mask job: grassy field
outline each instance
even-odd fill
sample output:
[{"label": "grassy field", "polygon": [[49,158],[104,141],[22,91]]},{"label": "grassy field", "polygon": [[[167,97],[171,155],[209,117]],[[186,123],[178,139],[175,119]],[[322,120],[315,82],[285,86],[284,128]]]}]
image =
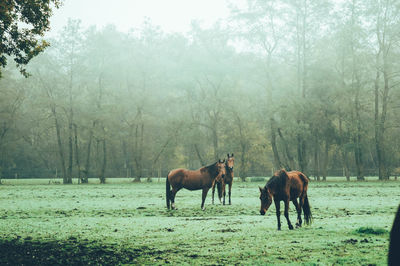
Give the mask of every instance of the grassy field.
[{"label": "grassy field", "polygon": [[[389,232],[400,198],[400,182],[393,181],[385,182],[311,182],[308,193],[314,220],[311,226],[290,231],[282,214],[282,231],[276,231],[275,207],[271,207],[266,216],[259,216],[258,185],[263,186],[266,182],[234,182],[231,206],[211,205],[211,190],[207,198],[205,211],[200,210],[201,192],[182,190],[177,194],[176,203],[178,210],[168,211],[165,206],[165,182],[132,183],[127,180],[110,180],[110,184],[61,185],[43,180],[4,180],[0,188],[0,264],[88,264],[124,264],[128,263],[151,264],[295,264],[369,264],[386,265]],[[291,204],[290,216],[293,223],[297,220],[294,208]]]}]

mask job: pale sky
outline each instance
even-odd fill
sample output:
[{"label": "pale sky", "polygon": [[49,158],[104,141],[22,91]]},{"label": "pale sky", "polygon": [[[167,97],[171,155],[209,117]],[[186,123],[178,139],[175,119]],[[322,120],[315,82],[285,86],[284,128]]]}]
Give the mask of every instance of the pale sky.
[{"label": "pale sky", "polygon": [[158,25],[166,32],[186,32],[190,30],[191,21],[195,19],[200,21],[202,26],[208,27],[219,19],[227,18],[229,11],[227,4],[228,0],[65,0],[63,6],[59,9],[55,9],[51,21],[51,30],[48,35],[54,35],[66,25],[68,18],[80,19],[84,28],[91,25],[95,25],[102,27],[108,24],[114,24],[118,30],[126,32],[132,28],[137,28],[141,26],[145,17],[150,18],[153,24]]}]

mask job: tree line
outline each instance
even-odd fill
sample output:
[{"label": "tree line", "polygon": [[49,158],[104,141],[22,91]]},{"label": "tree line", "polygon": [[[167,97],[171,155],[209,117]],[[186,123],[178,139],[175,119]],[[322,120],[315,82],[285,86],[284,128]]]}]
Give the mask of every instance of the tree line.
[{"label": "tree line", "polygon": [[115,26],[82,28],[79,21],[71,20],[57,36],[50,40],[45,52],[32,59],[27,68],[29,78],[24,78],[10,65],[3,69],[0,84],[0,169],[2,178],[62,176],[64,183],[71,183],[74,176],[84,183],[91,177],[98,177],[103,184],[107,177],[132,177],[137,182],[142,178],[165,176],[170,169],[181,167],[193,169],[214,162],[229,152],[236,154],[235,174],[243,179],[249,176],[270,176],[272,171],[283,168],[299,170],[318,179],[326,180],[327,176],[353,176],[362,181],[366,175],[375,175],[384,180],[399,173],[400,162],[399,119],[400,5],[393,0],[377,1],[346,0],[339,4],[334,1],[285,0],[267,1],[250,0],[240,6],[230,5],[231,15],[228,20],[220,21],[207,29],[195,20],[189,33],[166,33],[146,19],[142,26],[127,33],[118,31]]}]

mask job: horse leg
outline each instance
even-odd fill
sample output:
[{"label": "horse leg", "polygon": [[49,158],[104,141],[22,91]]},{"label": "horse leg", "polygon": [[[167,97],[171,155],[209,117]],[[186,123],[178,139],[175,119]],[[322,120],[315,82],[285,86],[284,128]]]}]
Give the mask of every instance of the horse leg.
[{"label": "horse leg", "polygon": [[290,221],[289,216],[289,201],[290,200],[286,199],[284,201],[285,206],[284,215],[287,221],[289,229],[292,230],[293,230],[293,227]]},{"label": "horse leg", "polygon": [[218,182],[217,186],[218,192],[219,203],[222,204],[222,192],[223,180],[219,181],[221,182]]},{"label": "horse leg", "polygon": [[277,220],[278,230],[281,230],[280,213],[280,201],[278,200],[274,200],[276,211]]},{"label": "horse leg", "polygon": [[212,187],[212,203],[214,206],[214,197],[215,191],[216,181],[214,180]]},{"label": "horse leg", "polygon": [[301,227],[302,223],[301,214],[301,208],[298,203],[297,200],[298,199],[293,199],[292,201],[296,208],[297,214],[298,214],[297,218],[296,227]]},{"label": "horse leg", "polygon": [[205,200],[208,192],[209,188],[203,188],[202,195],[202,202],[201,207],[203,211],[205,210],[204,205]]},{"label": "horse leg", "polygon": [[175,198],[176,194],[180,189],[181,188],[175,189],[177,188],[172,188],[171,193],[171,199],[170,197],[171,203],[171,207],[172,209],[176,209],[175,204]]},{"label": "horse leg", "polygon": [[229,185],[229,193],[228,191],[229,199],[229,205],[231,205],[231,194],[232,182],[230,182]]},{"label": "horse leg", "polygon": [[225,205],[226,190],[226,183],[224,182],[222,182],[222,188],[223,186],[222,190],[223,200],[223,205]]}]

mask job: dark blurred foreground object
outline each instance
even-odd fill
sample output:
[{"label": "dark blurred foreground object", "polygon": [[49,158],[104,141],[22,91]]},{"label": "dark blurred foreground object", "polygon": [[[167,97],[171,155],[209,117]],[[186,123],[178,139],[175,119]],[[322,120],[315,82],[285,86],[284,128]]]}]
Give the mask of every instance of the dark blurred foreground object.
[{"label": "dark blurred foreground object", "polygon": [[17,0],[0,0],[0,78],[1,76],[1,67],[7,66],[7,56],[13,57],[19,69],[24,76],[28,75],[24,67],[30,60],[44,50],[49,44],[43,40],[37,40],[42,36],[44,32],[49,30],[49,19],[52,14],[52,6],[58,8],[61,4],[62,0],[21,1]]},{"label": "dark blurred foreground object", "polygon": [[390,234],[389,254],[388,255],[388,265],[391,266],[400,265],[400,204],[393,223],[393,225]]}]

